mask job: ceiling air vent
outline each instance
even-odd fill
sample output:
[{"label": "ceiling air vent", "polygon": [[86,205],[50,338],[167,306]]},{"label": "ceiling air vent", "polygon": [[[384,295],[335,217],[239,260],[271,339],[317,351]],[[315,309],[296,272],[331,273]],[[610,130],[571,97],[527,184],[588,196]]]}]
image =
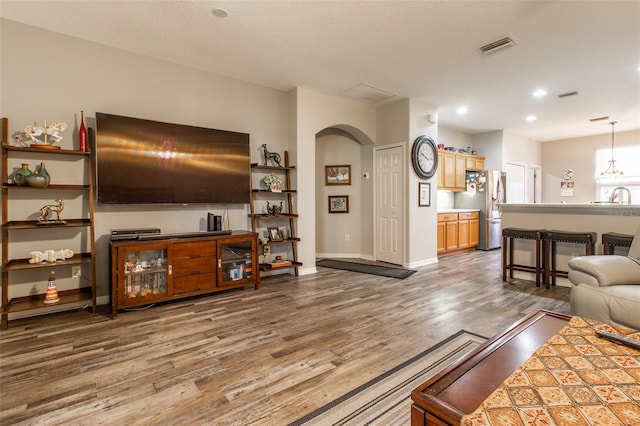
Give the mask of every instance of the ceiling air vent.
[{"label": "ceiling air vent", "polygon": [[391,98],[395,96],[394,94],[363,83],[356,86],[339,93],[342,95],[349,97],[353,99],[372,104],[386,100]]},{"label": "ceiling air vent", "polygon": [[577,95],[580,93],[577,91],[573,91],[569,92],[558,94],[558,98],[563,98]]},{"label": "ceiling air vent", "polygon": [[589,121],[594,122],[606,120],[609,120],[610,118],[610,116],[603,116],[601,117],[593,118],[589,119]]},{"label": "ceiling air vent", "polygon": [[513,40],[509,36],[480,47],[481,51],[486,54],[491,53],[498,50],[515,44]]}]

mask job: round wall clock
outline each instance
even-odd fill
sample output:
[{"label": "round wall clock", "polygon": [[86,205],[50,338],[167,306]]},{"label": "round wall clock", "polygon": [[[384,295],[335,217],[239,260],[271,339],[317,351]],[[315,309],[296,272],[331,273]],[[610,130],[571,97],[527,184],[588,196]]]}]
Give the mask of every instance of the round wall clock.
[{"label": "round wall clock", "polygon": [[438,151],[435,143],[432,138],[423,135],[418,137],[414,142],[412,149],[412,163],[416,174],[423,179],[430,178],[435,174],[438,164]]}]

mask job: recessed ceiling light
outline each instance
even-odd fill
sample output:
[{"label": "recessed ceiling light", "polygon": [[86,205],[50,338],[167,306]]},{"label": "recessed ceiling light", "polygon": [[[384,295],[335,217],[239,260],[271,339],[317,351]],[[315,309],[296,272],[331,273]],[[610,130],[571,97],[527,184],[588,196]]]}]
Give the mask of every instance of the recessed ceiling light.
[{"label": "recessed ceiling light", "polygon": [[466,106],[462,106],[458,108],[457,107],[456,113],[460,115],[463,115],[467,113],[468,112],[468,108]]},{"label": "recessed ceiling light", "polygon": [[212,14],[217,17],[222,18],[224,18],[228,16],[228,12],[224,9],[220,8],[215,8],[212,10]]},{"label": "recessed ceiling light", "polygon": [[535,90],[532,95],[537,98],[539,98],[545,96],[547,93],[547,91],[541,88]]},{"label": "recessed ceiling light", "polygon": [[526,121],[529,122],[533,122],[537,121],[538,117],[534,115],[530,115],[526,117]]}]

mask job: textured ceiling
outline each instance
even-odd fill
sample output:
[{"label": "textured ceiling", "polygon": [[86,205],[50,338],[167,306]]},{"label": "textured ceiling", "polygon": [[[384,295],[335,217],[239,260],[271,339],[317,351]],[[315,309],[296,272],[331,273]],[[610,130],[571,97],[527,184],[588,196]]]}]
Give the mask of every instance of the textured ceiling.
[{"label": "textured ceiling", "polygon": [[[503,129],[540,141],[610,133],[609,120],[592,123],[589,118],[608,116],[617,121],[616,131],[640,129],[640,1],[246,1],[0,1],[0,16],[5,18],[157,58],[283,90],[299,86],[340,95],[362,83],[395,96],[372,104],[378,106],[407,96],[438,107],[439,123],[471,133]],[[516,44],[486,56],[478,48],[508,35]],[[530,94],[540,86],[549,91],[545,98],[535,99]],[[216,18],[211,11],[217,7],[228,11],[227,18]],[[454,112],[460,105],[467,105],[470,111],[462,117]],[[560,99],[557,94],[578,90],[579,95]],[[538,115],[538,122],[526,123],[526,115]]]}]

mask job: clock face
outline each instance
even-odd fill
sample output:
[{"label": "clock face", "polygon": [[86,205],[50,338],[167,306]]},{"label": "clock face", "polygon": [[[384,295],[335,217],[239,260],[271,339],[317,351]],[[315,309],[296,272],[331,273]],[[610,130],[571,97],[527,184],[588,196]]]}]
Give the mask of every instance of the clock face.
[{"label": "clock face", "polygon": [[429,178],[433,176],[437,170],[438,160],[438,153],[434,140],[427,136],[420,136],[415,141],[412,150],[412,161],[414,169],[417,175],[422,178]]}]

